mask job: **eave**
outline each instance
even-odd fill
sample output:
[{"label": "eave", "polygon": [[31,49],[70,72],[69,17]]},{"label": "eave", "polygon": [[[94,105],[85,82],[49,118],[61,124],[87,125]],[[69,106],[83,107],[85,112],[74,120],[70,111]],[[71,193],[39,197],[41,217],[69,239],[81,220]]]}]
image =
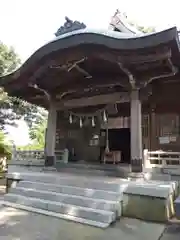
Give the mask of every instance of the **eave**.
[{"label": "eave", "polygon": [[[88,88],[107,88],[111,85],[124,87],[124,91],[128,91],[129,85],[129,79],[128,71],[138,77],[138,81],[143,81],[149,79],[155,78],[167,71],[167,75],[170,73],[167,66],[164,65],[164,61],[171,60],[172,65],[179,68],[180,57],[179,52],[179,40],[176,27],[161,32],[143,35],[132,35],[109,31],[98,31],[83,29],[64,34],[45,45],[39,49],[15,72],[7,76],[0,78],[0,86],[4,87],[7,92],[11,95],[15,95],[33,103],[41,105],[46,107],[44,100],[37,100],[36,95],[43,95],[36,89],[32,89],[29,84],[39,84],[44,87],[53,94],[57,88],[62,89],[61,95],[69,90],[74,92]],[[92,62],[96,59],[106,66],[105,68],[109,67],[109,79],[104,79],[103,71],[102,73],[93,77],[91,81],[81,75],[74,75],[77,73],[72,73],[72,76],[56,69],[51,67],[69,65],[72,65],[84,57]],[[115,68],[119,69],[114,77],[112,73]],[[48,76],[54,78],[49,80],[44,78]],[[65,79],[59,81],[60,76]],[[157,71],[153,73],[153,68]],[[76,82],[72,80],[76,77]],[[142,80],[139,76],[143,76]],[[102,80],[98,80],[101,76]],[[59,82],[57,86],[57,78]],[[30,91],[30,96],[27,95]],[[112,75],[113,79],[110,78]]]}]

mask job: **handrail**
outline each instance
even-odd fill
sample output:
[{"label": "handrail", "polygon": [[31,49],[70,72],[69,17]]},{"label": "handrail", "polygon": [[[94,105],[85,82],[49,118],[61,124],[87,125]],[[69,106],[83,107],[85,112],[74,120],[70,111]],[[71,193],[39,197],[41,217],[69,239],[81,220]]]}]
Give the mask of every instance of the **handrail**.
[{"label": "handrail", "polygon": [[146,148],[144,151],[144,163],[145,167],[149,168],[156,167],[172,167],[174,168],[178,166],[179,168],[180,164],[180,152],[162,151],[163,150],[155,151],[148,151]]},{"label": "handrail", "polygon": [[161,154],[165,155],[163,154],[172,155],[170,154],[175,155],[180,155],[180,152],[174,152],[168,151],[164,151],[158,150],[160,151],[150,151],[147,153],[152,154]]},{"label": "handrail", "polygon": [[[13,152],[12,155],[11,161],[9,162],[10,166],[11,164],[16,165],[16,164],[25,165],[35,165],[40,164],[40,165],[44,164],[45,160],[45,152],[42,150],[17,150]],[[68,162],[68,150],[64,149],[65,150],[56,150],[55,153],[56,159],[55,164],[58,162]]]}]

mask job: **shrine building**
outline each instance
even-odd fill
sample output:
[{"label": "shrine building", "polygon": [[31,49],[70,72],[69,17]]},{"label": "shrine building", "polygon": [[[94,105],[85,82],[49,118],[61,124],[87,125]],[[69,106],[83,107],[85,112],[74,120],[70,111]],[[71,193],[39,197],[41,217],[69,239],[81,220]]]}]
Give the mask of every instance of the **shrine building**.
[{"label": "shrine building", "polygon": [[180,41],[176,27],[159,32],[150,33],[146,34],[133,29],[127,24],[127,20],[121,13],[116,12],[111,21],[109,29],[103,30],[91,30],[83,23],[66,18],[64,25],[58,29],[53,40],[40,48],[17,70],[9,75],[0,78],[0,84],[10,96],[14,96],[49,110],[46,135],[45,160],[45,166],[54,166],[57,160],[56,152],[63,149],[68,149],[68,162],[99,164],[105,163],[130,164],[132,172],[141,172],[143,167],[143,149],[173,151],[180,151],[180,109],[179,105],[180,83]]}]

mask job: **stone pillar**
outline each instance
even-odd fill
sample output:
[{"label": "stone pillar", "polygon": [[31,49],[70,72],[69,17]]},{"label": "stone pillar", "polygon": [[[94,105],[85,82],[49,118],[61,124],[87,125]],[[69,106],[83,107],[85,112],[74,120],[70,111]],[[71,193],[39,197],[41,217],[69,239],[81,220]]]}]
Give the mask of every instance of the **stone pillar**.
[{"label": "stone pillar", "polygon": [[50,103],[49,111],[48,116],[47,128],[46,133],[46,137],[45,142],[46,140],[45,147],[45,166],[54,166],[55,160],[55,153],[56,135],[56,125],[57,111],[53,103]]},{"label": "stone pillar", "polygon": [[132,172],[138,172],[136,173],[142,172],[142,157],[143,159],[142,152],[142,125],[141,102],[139,98],[139,90],[132,90],[131,95],[131,138],[131,168]]}]

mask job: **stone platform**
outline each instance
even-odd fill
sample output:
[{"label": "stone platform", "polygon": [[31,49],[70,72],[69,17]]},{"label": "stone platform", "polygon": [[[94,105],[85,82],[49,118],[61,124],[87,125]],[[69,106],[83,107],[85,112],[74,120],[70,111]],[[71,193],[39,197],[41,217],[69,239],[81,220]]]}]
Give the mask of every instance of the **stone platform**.
[{"label": "stone platform", "polygon": [[98,227],[105,228],[122,217],[128,217],[141,219],[147,221],[154,221],[162,223],[166,222],[170,218],[174,215],[174,209],[173,202],[178,192],[178,183],[173,181],[164,181],[142,180],[138,182],[134,180],[107,177],[81,176],[74,174],[66,174],[55,172],[31,172],[11,173],[6,176],[20,181],[16,186],[10,188],[9,193],[5,195],[3,202],[4,205],[42,214],[53,216],[60,218],[90,225]]}]

